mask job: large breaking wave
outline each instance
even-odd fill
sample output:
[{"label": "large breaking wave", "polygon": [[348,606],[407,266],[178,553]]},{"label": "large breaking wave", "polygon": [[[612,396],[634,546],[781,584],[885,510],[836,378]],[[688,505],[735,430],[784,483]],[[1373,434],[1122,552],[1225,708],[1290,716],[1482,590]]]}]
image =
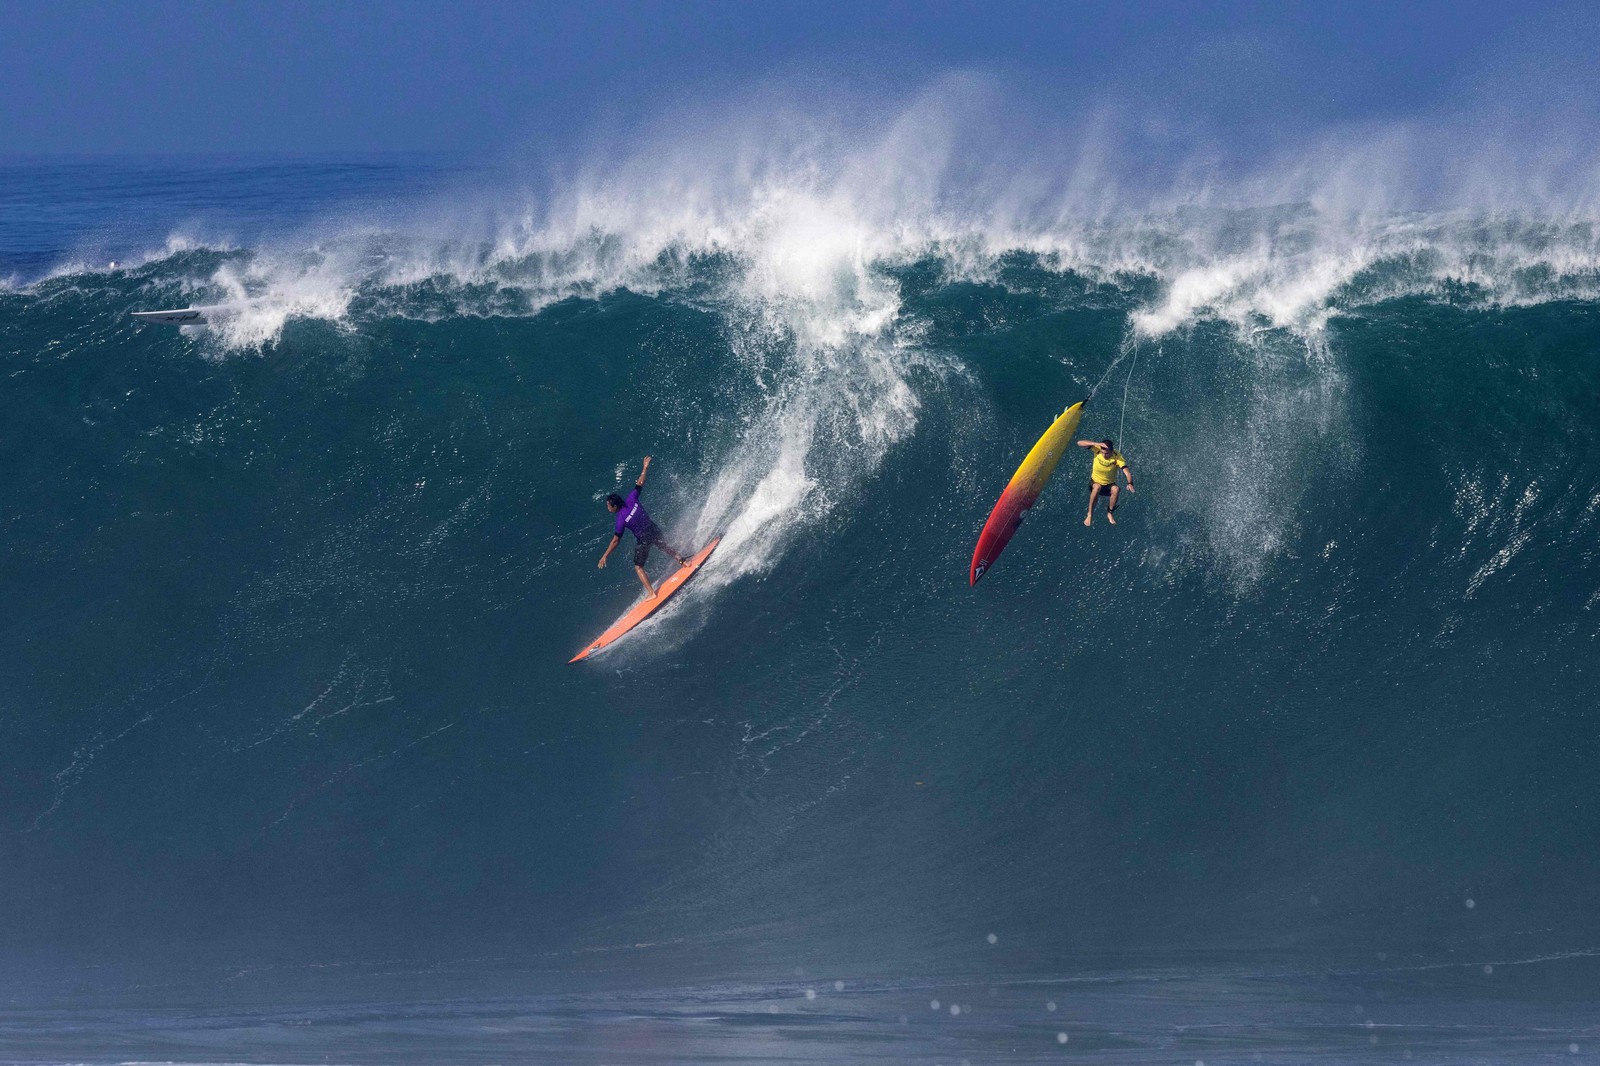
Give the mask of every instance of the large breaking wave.
[{"label": "large breaking wave", "polygon": [[[974,968],[991,925],[1006,929],[1015,969],[1060,966],[1077,951],[1166,946],[1434,949],[1472,943],[1576,950],[1593,924],[1571,909],[1594,865],[1580,844],[1593,804],[1582,778],[1597,590],[1593,321],[1600,257],[1585,167],[1568,163],[1527,196],[1421,165],[1440,142],[1393,129],[1327,139],[1251,168],[1170,164],[1134,181],[1107,113],[1072,134],[1017,144],[994,132],[1004,101],[973,79],[952,79],[891,114],[833,124],[764,96],[710,123],[672,121],[631,147],[534,183],[503,182],[372,214],[340,214],[245,245],[186,231],[111,270],[77,261],[0,291],[9,426],[6,549],[12,568],[8,709],[18,726],[6,831],[32,873],[12,902],[64,939],[90,901],[103,907],[91,935],[139,951],[130,916],[169,932],[192,911],[212,956],[365,957],[500,943],[512,958],[635,944],[763,973],[821,955],[868,968]],[[1034,437],[1063,406],[1088,396],[1087,434],[1119,436],[1141,479],[1116,534],[1081,527],[1081,477],[1068,466],[982,590],[965,589],[965,562],[988,507]],[[588,672],[560,665],[634,594],[628,576],[593,569],[607,527],[598,501],[650,451],[656,516],[684,540],[726,539],[693,592]],[[221,304],[210,326],[176,333],[130,324],[127,310]],[[1505,904],[1463,915],[1467,893]]]}]

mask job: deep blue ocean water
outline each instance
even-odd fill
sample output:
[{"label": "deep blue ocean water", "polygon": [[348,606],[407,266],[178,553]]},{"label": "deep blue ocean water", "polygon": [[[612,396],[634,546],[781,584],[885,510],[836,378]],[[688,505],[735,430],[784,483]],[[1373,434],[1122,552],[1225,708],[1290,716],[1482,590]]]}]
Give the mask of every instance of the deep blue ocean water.
[{"label": "deep blue ocean water", "polygon": [[[1597,1052],[1597,610],[1600,606],[1600,245],[1582,218],[1440,210],[1346,217],[1316,202],[1276,201],[998,224],[961,194],[886,196],[877,171],[774,167],[734,184],[693,166],[531,182],[510,169],[434,157],[11,160],[0,169],[0,528],[0,1062],[1042,1062],[1577,1061]],[[1114,526],[1082,527],[1087,462],[1071,454],[1000,563],[972,590],[966,564],[989,507],[1032,442],[1064,406],[1088,396],[1085,436],[1117,436],[1137,478]],[[565,662],[637,595],[624,550],[604,572],[605,493],[629,482],[651,453],[651,511],[681,545],[726,537],[712,564],[659,619],[589,665]],[[130,310],[219,305],[206,328],[141,327]]]}]

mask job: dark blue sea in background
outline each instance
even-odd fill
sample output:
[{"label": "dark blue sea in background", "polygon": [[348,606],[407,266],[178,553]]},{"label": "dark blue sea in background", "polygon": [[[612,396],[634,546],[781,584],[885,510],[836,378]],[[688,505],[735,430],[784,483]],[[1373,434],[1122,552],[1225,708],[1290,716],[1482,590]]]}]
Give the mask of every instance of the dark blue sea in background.
[{"label": "dark blue sea in background", "polygon": [[[1583,219],[1439,209],[1344,216],[1313,198],[997,221],[959,191],[898,187],[878,170],[774,167],[727,182],[688,166],[558,180],[436,157],[0,161],[0,574],[0,1062],[351,1062],[1566,1062],[1600,1056],[1600,785],[1600,237]],[[1136,474],[1116,525],[1082,526],[1088,463],[1074,452],[984,583],[969,589],[966,564],[988,510],[1032,442],[1064,406],[1089,396],[1083,433],[1117,437]],[[594,567],[610,531],[602,500],[648,453],[652,512],[680,546],[726,536],[712,563],[657,620],[590,664],[565,664],[638,593],[627,566]],[[204,328],[141,327],[130,310],[221,305]]]}]

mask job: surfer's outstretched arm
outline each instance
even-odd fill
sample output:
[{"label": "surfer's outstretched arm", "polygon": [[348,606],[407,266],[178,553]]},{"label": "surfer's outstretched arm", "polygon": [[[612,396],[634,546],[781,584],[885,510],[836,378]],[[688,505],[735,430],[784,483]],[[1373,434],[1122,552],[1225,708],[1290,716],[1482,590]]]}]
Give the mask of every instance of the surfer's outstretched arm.
[{"label": "surfer's outstretched arm", "polygon": [[1129,493],[1133,492],[1134,488],[1131,476],[1131,466],[1123,465],[1122,472],[1126,481],[1126,488]]},{"label": "surfer's outstretched arm", "polygon": [[636,488],[640,488],[644,485],[649,466],[652,459],[651,455],[643,458],[643,464],[641,472],[636,481]]},{"label": "surfer's outstretched arm", "polygon": [[1098,448],[1102,442],[1085,440],[1080,440],[1075,443],[1077,447]]},{"label": "surfer's outstretched arm", "polygon": [[598,562],[597,568],[603,569],[609,556],[618,545],[621,539],[619,535],[614,535],[607,548]]}]

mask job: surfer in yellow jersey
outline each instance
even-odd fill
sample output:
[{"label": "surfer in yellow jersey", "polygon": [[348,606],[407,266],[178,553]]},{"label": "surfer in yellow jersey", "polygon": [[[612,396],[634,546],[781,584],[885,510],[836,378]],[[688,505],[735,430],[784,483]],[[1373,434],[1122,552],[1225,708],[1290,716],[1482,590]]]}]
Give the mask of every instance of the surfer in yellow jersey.
[{"label": "surfer in yellow jersey", "polygon": [[1105,492],[1109,494],[1106,516],[1110,524],[1116,524],[1114,513],[1120,488],[1115,483],[1117,471],[1121,470],[1127,483],[1127,492],[1134,492],[1130,469],[1126,460],[1115,448],[1113,440],[1107,439],[1100,442],[1083,440],[1076,442],[1079,447],[1095,449],[1091,474],[1091,491],[1084,526],[1091,526],[1096,499]]}]

